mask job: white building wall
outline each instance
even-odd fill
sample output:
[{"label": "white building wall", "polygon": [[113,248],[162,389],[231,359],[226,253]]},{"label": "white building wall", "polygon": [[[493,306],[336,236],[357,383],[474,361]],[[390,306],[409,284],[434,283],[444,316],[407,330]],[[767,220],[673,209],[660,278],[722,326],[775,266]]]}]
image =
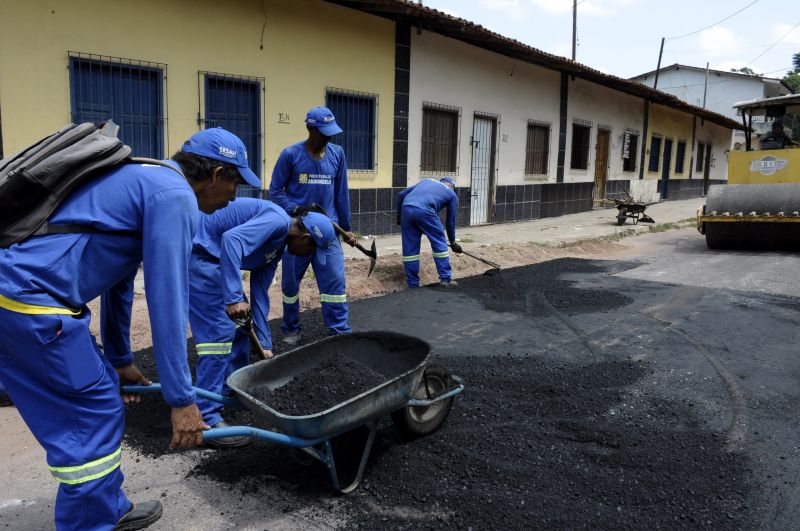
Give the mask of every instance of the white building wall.
[{"label": "white building wall", "polygon": [[[642,99],[599,85],[579,79],[569,81],[567,136],[565,164],[565,182],[579,182],[594,181],[596,152],[595,147],[599,128],[610,130],[610,135],[607,179],[612,180],[621,180],[638,179],[642,138],[644,103]],[[575,119],[592,122],[589,156],[589,166],[587,170],[570,169],[570,163],[572,139],[572,125]],[[622,145],[625,130],[630,130],[639,137],[636,152],[637,163],[635,172],[623,172]]]},{"label": "white building wall", "polygon": [[[695,147],[697,147],[697,142],[701,142],[712,145],[711,160],[709,172],[709,179],[727,180],[727,155],[730,149],[730,130],[707,121],[701,125],[701,120],[697,119],[697,125]],[[695,167],[692,179],[702,178],[702,172],[697,172]],[[695,159],[693,159],[693,164],[696,164]]]},{"label": "white building wall", "polygon": [[[464,43],[425,31],[420,35],[412,31],[411,40],[408,165],[409,185],[416,183],[420,177],[422,116],[423,104],[427,102],[460,108],[457,186],[470,187],[472,151],[470,143],[475,113],[486,113],[498,116],[495,184],[504,185],[538,182],[556,182],[559,118],[560,73],[520,62]],[[525,177],[524,172],[528,120],[550,123],[550,147],[547,176]]]}]

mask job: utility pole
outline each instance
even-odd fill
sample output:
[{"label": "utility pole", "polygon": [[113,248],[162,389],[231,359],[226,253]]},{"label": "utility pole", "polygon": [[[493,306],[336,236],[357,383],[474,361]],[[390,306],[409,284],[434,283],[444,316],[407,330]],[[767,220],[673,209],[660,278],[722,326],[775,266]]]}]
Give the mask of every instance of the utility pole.
[{"label": "utility pole", "polygon": [[662,37],[658,59],[653,88],[657,90],[658,77],[659,79],[660,66],[662,58],[665,39],[666,38]]},{"label": "utility pole", "polygon": [[577,16],[577,0],[573,0],[573,21],[572,44],[572,61],[575,62],[576,60],[576,38]]},{"label": "utility pole", "polygon": [[707,63],[705,73],[704,92],[702,108],[705,109],[706,107],[707,88],[708,84],[709,65],[708,61]]}]

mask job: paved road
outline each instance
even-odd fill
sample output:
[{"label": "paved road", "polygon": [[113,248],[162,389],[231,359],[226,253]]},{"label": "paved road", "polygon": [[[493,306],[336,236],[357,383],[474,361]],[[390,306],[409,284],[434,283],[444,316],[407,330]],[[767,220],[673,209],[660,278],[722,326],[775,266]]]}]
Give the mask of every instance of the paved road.
[{"label": "paved road", "polygon": [[[165,516],[153,529],[309,529],[336,526],[415,528],[433,519],[436,527],[592,527],[645,529],[697,527],[787,529],[797,527],[800,441],[795,420],[800,402],[800,364],[796,346],[800,339],[800,256],[774,253],[709,252],[693,228],[641,236],[628,257],[611,261],[562,260],[465,280],[459,290],[423,289],[352,303],[353,328],[395,330],[420,336],[434,345],[437,360],[465,376],[469,387],[443,430],[423,440],[400,445],[387,426],[363,489],[346,499],[329,495],[321,469],[301,470],[289,462],[283,449],[261,444],[235,454],[210,451],[138,456],[146,449],[138,443],[126,446],[126,487],[133,500],[160,498],[165,504]],[[0,411],[4,428],[0,458],[0,529],[46,529],[50,522],[55,485],[47,476],[40,452],[11,408]],[[141,432],[148,420],[130,414],[131,430]],[[159,423],[167,427],[165,410]]]}]

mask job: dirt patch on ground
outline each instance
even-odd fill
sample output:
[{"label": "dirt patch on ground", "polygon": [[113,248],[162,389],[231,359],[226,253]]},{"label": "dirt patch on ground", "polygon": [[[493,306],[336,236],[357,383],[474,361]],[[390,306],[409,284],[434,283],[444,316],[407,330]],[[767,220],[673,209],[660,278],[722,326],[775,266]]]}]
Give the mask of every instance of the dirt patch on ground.
[{"label": "dirt patch on ground", "polygon": [[[497,263],[504,268],[535,264],[555,259],[568,257],[612,259],[630,252],[632,248],[647,245],[641,238],[630,238],[623,241],[589,240],[561,247],[540,246],[531,244],[496,244],[467,249],[472,253]],[[348,300],[352,301],[364,298],[379,296],[407,289],[401,256],[396,253],[381,256],[379,248],[379,259],[372,274],[367,278],[369,263],[367,259],[351,259],[345,261]],[[131,329],[131,349],[135,351],[152,346],[150,324],[144,292],[137,289],[134,300]],[[454,279],[480,275],[492,268],[466,255],[456,255],[452,253],[451,264]],[[319,293],[310,267],[301,284],[300,298],[301,312],[319,307]],[[420,279],[422,285],[439,282],[432,256],[424,251],[421,256]],[[281,269],[279,268],[270,291],[270,319],[279,318],[282,314],[280,283]],[[88,305],[94,315],[91,327],[93,333],[99,337],[99,298]],[[249,295],[249,282],[244,281],[245,292]],[[189,330],[187,337],[192,336]]]}]

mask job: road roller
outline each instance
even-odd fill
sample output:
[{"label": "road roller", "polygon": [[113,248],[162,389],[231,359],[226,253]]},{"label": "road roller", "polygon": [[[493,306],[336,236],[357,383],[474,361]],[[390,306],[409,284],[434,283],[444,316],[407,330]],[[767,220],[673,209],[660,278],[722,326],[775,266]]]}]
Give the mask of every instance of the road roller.
[{"label": "road roller", "polygon": [[[741,115],[745,129],[745,151],[733,150],[728,153],[727,184],[710,186],[705,203],[697,211],[697,227],[700,233],[705,235],[707,246],[712,249],[800,250],[800,145],[790,140],[790,129],[787,125],[796,122],[800,116],[800,93],[792,95],[752,100],[735,104]],[[768,124],[774,125],[773,132],[784,128],[784,137],[768,134],[762,136],[759,143],[753,137],[752,116],[765,116]]]}]

